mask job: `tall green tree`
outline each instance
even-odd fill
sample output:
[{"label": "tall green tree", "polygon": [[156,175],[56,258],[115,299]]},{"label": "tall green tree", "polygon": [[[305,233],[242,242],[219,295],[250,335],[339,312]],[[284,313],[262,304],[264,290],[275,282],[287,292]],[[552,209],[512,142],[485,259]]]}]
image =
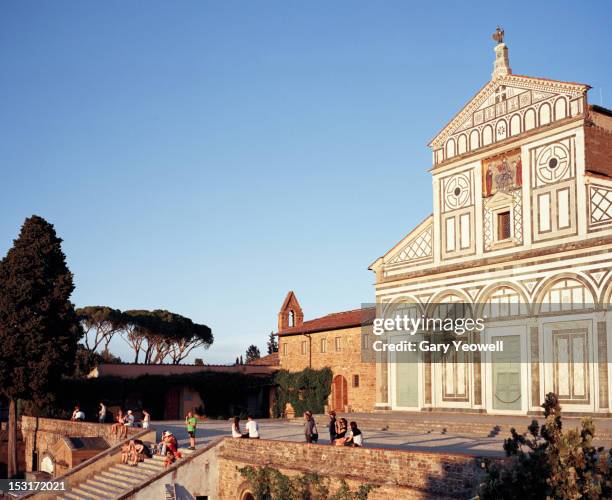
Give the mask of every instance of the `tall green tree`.
[{"label": "tall green tree", "polygon": [[267,355],[272,354],[276,352],[278,352],[278,344],[277,339],[274,333],[275,332],[270,332],[268,341],[267,346]]},{"label": "tall green tree", "polygon": [[8,476],[12,477],[17,474],[16,433],[16,404],[18,399],[30,401],[39,406],[48,403],[58,388],[62,376],[73,372],[78,341],[83,333],[73,306],[69,299],[74,289],[73,277],[67,266],[61,243],[52,225],[39,216],[33,216],[25,220],[18,238],[0,264],[0,368],[0,391],[9,401]]},{"label": "tall green tree", "polygon": [[258,347],[254,345],[251,345],[247,348],[246,353],[246,363],[248,363],[255,360],[260,358],[261,356],[260,351]]}]

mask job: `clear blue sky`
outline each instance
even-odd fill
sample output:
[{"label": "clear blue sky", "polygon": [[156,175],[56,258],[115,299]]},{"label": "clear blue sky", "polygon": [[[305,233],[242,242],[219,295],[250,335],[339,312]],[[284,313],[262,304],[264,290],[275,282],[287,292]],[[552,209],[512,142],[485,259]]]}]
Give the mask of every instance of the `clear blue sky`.
[{"label": "clear blue sky", "polygon": [[[367,267],[431,212],[430,153],[425,144],[491,76],[494,42],[490,39],[497,23],[505,27],[512,69],[517,73],[591,83],[590,102],[612,106],[611,2],[502,2],[308,1],[53,1],[5,0],[0,6],[0,255],[5,255],[26,216],[37,213],[55,224],[77,284],[73,299],[77,306],[100,304],[121,308],[165,308],[212,326],[216,341],[208,353],[198,353],[208,362],[231,362],[252,342],[264,349],[268,333],[276,327],[276,314],[287,291],[295,289],[307,319],[373,301],[373,276]],[[124,359],[132,358],[119,342],[113,347]]]}]

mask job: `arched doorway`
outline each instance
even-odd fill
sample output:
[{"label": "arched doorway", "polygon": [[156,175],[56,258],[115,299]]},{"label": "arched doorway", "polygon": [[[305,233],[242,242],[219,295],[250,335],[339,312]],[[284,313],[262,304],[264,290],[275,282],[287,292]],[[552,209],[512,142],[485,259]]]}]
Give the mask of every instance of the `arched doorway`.
[{"label": "arched doorway", "polygon": [[336,375],[333,380],[332,389],[332,402],[333,410],[337,411],[344,412],[346,407],[348,403],[348,386],[347,381],[345,377],[341,375]]}]

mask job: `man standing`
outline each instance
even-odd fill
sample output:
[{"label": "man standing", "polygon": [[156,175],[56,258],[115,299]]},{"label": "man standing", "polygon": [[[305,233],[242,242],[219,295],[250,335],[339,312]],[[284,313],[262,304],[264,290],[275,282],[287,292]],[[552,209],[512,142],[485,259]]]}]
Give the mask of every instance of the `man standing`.
[{"label": "man standing", "polygon": [[188,412],[185,421],[190,440],[190,445],[189,450],[195,450],[195,435],[196,431],[197,419],[192,412]]},{"label": "man standing", "polygon": [[248,437],[252,439],[259,439],[258,423],[255,421],[251,415],[248,415],[247,418],[246,430],[248,431]]},{"label": "man standing", "polygon": [[329,422],[328,427],[330,440],[330,444],[334,445],[334,441],[336,438],[336,412],[332,410],[332,411],[329,412]]},{"label": "man standing", "polygon": [[99,423],[104,423],[106,420],[106,416],[107,410],[105,404],[102,402],[100,402],[99,407],[100,405],[100,409],[98,413],[98,419]]},{"label": "man standing", "polygon": [[307,443],[317,443],[318,439],[318,432],[314,418],[309,410],[304,413],[304,430],[305,438]]}]

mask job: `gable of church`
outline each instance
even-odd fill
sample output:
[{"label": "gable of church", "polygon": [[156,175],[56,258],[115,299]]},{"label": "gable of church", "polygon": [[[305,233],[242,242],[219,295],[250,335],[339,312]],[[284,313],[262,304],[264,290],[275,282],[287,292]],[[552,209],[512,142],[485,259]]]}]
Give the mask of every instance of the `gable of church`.
[{"label": "gable of church", "polygon": [[429,145],[434,150],[434,164],[438,164],[457,156],[465,154],[528,131],[567,118],[582,115],[585,110],[584,102],[586,93],[590,87],[584,84],[565,82],[509,74],[493,80],[483,87],[477,94],[436,136]]},{"label": "gable of church", "polygon": [[384,257],[385,262],[389,264],[396,264],[424,262],[433,259],[433,215],[430,215],[420,224],[397,244],[392,250],[387,253]]}]

